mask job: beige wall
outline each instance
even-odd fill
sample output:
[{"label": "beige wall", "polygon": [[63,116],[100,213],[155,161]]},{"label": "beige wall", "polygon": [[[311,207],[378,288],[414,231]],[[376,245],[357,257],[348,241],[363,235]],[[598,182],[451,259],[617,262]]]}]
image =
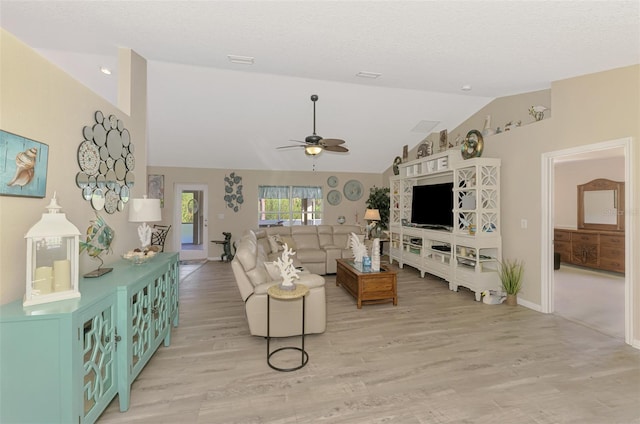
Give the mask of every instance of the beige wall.
[{"label": "beige wall", "polygon": [[577,229],[577,186],[599,178],[603,178],[615,181],[624,181],[625,177],[624,172],[624,157],[612,157],[599,159],[563,162],[556,164],[554,168],[554,223],[556,228],[560,228]]},{"label": "beige wall", "polygon": [[[82,128],[93,123],[95,110],[100,110],[106,115],[114,114],[123,121],[136,148],[136,168],[134,173],[139,184],[133,188],[133,197],[140,197],[144,192],[146,173],[146,61],[128,49],[119,53],[125,65],[120,71],[123,80],[128,82],[121,93],[126,108],[131,111],[131,117],[94,93],[4,30],[0,30],[0,85],[2,92],[0,100],[0,129],[47,144],[49,148],[49,156],[46,195],[43,199],[0,196],[0,304],[23,298],[25,289],[26,267],[26,246],[24,235],[40,218],[55,190],[63,213],[83,234],[95,216],[90,204],[82,199],[80,189],[75,186],[75,176],[80,169],[77,162],[77,148],[83,140]],[[124,212],[111,214],[99,213],[116,232],[112,254],[103,256],[107,264],[138,243],[135,226],[127,222],[128,207]],[[80,258],[80,274],[96,268],[98,264],[83,253]]]},{"label": "beige wall", "polygon": [[[554,82],[550,90],[552,117],[517,128],[508,132],[486,137],[483,156],[502,158],[502,206],[501,217],[504,256],[524,259],[527,265],[521,297],[534,304],[541,305],[541,206],[541,159],[543,154],[570,148],[629,137],[633,139],[632,167],[637,185],[637,174],[640,163],[640,149],[637,142],[640,137],[640,65],[631,66]],[[485,109],[451,132],[464,134],[471,129],[480,129],[484,121],[484,115],[491,113],[494,104],[502,111],[508,102],[510,109],[524,111],[534,103],[524,95],[498,99],[488,105]],[[636,264],[631,277],[634,293],[634,306],[636,314],[633,318],[635,331],[634,340],[640,339],[640,267],[635,258]],[[640,196],[636,195],[632,205],[627,205],[627,212],[635,222],[635,232],[628,228],[636,254],[640,251],[640,236],[638,230],[638,221]],[[528,219],[528,229],[520,228],[520,219]]]},{"label": "beige wall", "polygon": [[[343,196],[341,203],[335,206],[330,205],[325,201],[324,217],[323,222],[327,224],[337,224],[337,217],[344,214],[347,224],[356,224],[356,213],[360,224],[364,225],[363,217],[370,188],[374,186],[385,186],[381,174],[318,172],[289,172],[246,170],[235,170],[165,167],[149,167],[147,173],[165,175],[165,205],[162,213],[163,223],[173,225],[173,220],[176,213],[175,196],[175,184],[206,184],[208,188],[208,209],[207,214],[208,228],[205,241],[222,239],[222,232],[231,232],[235,241],[246,228],[256,228],[258,224],[258,194],[257,189],[259,185],[313,185],[322,186],[324,195],[332,189],[327,184],[328,176],[336,176],[340,182],[336,189],[342,192],[345,183],[352,178],[363,183],[364,195],[357,201],[350,201]],[[232,172],[242,177],[244,203],[237,213],[228,208],[223,198],[225,185],[224,178]],[[175,240],[176,233],[173,226],[166,246],[171,250],[178,251],[179,245]],[[221,253],[221,247],[209,244],[209,257],[218,257]]]}]

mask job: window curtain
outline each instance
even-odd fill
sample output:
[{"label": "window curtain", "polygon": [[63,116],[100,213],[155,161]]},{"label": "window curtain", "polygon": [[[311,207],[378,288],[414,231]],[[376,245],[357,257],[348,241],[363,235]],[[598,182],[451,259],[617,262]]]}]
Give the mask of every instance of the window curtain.
[{"label": "window curtain", "polygon": [[259,198],[264,199],[289,199],[289,186],[259,186],[258,189],[259,194]]},{"label": "window curtain", "polygon": [[[268,199],[289,199],[289,186],[258,186],[259,198]],[[307,186],[293,186],[291,188],[292,198],[313,199],[322,199],[323,197],[321,187]]]},{"label": "window curtain", "polygon": [[323,197],[321,187],[311,187],[313,186],[308,187],[294,186],[292,189],[292,198],[311,199],[322,199]]}]

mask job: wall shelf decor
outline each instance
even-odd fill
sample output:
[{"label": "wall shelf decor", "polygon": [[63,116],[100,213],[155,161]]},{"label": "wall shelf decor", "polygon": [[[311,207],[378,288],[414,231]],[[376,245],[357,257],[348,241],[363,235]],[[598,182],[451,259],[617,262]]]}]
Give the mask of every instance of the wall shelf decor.
[{"label": "wall shelf decor", "polygon": [[135,166],[134,145],[131,140],[129,131],[124,127],[124,123],[114,115],[106,116],[100,111],[96,111],[94,115],[95,124],[83,128],[84,141],[80,143],[77,154],[77,158],[80,169],[76,176],[76,185],[81,189],[82,197],[89,202],[95,211],[102,210],[110,214],[123,210],[130,197],[130,190],[136,181],[133,172]]},{"label": "wall shelf decor", "polygon": [[4,131],[0,130],[0,195],[44,198],[46,191],[48,155],[48,145]]}]

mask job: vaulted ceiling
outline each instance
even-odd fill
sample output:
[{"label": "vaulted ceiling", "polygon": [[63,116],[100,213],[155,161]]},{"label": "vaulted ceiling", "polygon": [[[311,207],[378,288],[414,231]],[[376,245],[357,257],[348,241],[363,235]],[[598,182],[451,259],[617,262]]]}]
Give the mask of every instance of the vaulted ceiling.
[{"label": "vaulted ceiling", "polygon": [[[318,171],[383,172],[407,143],[412,148],[431,132],[454,128],[494,98],[548,88],[554,80],[640,63],[640,7],[638,1],[177,1],[0,1],[0,25],[116,105],[117,48],[131,48],[148,60],[148,89],[149,165],[240,169],[311,170],[314,164]],[[316,158],[305,157],[302,149],[275,149],[312,134],[312,94],[318,94],[316,132],[323,137],[345,139],[350,153],[324,152]],[[253,65],[230,63],[228,55],[253,57]],[[363,78],[355,75],[362,71],[382,74],[377,78]],[[110,77],[99,72],[102,65],[114,70]]]}]

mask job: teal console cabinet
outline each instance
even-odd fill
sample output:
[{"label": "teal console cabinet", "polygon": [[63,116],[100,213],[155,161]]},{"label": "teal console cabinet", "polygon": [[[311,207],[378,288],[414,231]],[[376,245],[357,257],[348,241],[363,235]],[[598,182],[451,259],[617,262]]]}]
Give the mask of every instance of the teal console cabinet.
[{"label": "teal console cabinet", "polygon": [[121,412],[129,408],[131,384],[162,342],[169,346],[171,326],[178,325],[179,266],[177,253],[161,253],[148,263],[137,266],[123,260],[113,264],[113,271],[99,278],[80,280],[81,298],[60,301],[23,308],[21,300],[0,307],[0,423],[93,423],[118,393]]}]

